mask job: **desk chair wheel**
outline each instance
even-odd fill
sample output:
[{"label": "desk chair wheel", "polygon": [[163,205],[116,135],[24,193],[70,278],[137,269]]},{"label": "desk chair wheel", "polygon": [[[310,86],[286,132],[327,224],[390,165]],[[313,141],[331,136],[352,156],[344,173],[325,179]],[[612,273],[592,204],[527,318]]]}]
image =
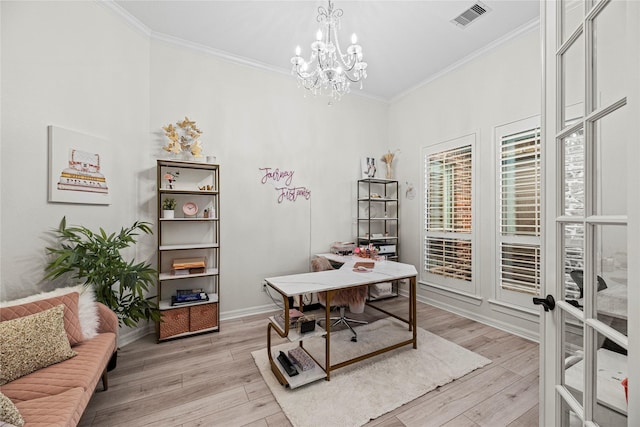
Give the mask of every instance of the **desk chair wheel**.
[{"label": "desk chair wheel", "polygon": [[357,342],[357,337],[355,336],[354,335],[351,339],[352,342]]}]

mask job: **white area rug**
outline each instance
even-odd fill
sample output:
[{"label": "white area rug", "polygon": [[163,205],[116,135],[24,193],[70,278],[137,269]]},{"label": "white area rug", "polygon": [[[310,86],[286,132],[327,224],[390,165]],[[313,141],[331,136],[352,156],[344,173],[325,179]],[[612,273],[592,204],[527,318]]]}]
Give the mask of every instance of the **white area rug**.
[{"label": "white area rug", "polygon": [[[320,380],[293,390],[281,386],[270,369],[266,349],[253,352],[254,360],[266,382],[282,409],[295,427],[360,426],[436,388],[490,363],[490,360],[418,327],[418,349],[414,350],[410,345],[331,372],[331,381]],[[411,336],[405,324],[392,319],[383,319],[357,328],[358,343],[350,342],[351,333],[347,330],[332,332],[331,343],[331,358],[333,364],[407,338]],[[304,341],[304,347],[324,364],[324,337],[315,337]],[[288,343],[272,348],[277,356],[279,351],[295,347],[298,343]]]}]

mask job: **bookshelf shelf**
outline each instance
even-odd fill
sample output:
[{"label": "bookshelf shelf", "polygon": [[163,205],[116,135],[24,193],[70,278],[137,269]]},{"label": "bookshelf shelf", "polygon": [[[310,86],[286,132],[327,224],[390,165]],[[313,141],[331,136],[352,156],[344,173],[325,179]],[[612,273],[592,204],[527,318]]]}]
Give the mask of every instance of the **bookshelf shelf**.
[{"label": "bookshelf shelf", "polygon": [[159,273],[159,281],[178,280],[187,279],[201,277],[213,276],[218,275],[218,269],[214,268],[208,268],[206,272],[201,273],[178,275],[170,273]]},{"label": "bookshelf shelf", "polygon": [[163,251],[184,250],[195,249],[219,248],[219,243],[211,243],[189,244],[181,244],[165,245],[159,246],[159,251]]},{"label": "bookshelf shelf", "polygon": [[218,303],[218,294],[208,294],[209,300],[205,301],[200,301],[184,304],[173,306],[171,304],[171,300],[163,300],[159,302],[159,306],[160,310],[168,310],[199,305]]},{"label": "bookshelf shelf", "polygon": [[218,218],[160,218],[158,219],[162,222],[191,222],[214,221],[218,221]]}]

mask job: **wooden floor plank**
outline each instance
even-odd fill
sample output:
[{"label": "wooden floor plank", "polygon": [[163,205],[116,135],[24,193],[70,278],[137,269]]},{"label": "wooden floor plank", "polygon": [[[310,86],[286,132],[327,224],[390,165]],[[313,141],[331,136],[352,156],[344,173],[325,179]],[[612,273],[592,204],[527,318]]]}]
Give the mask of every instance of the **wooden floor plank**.
[{"label": "wooden floor plank", "polygon": [[447,423],[442,425],[442,427],[479,427],[479,425],[472,421],[464,415],[460,415]]},{"label": "wooden floor plank", "polygon": [[522,416],[533,407],[537,404],[538,396],[538,372],[523,378],[512,385],[497,393],[464,413],[464,415],[479,425],[485,427],[494,427],[497,425],[507,425]]},{"label": "wooden floor plank", "polygon": [[539,404],[537,404],[528,411],[523,415],[508,425],[508,427],[532,427],[538,425],[539,415]]},{"label": "wooden floor plank", "polygon": [[459,382],[465,384],[461,387],[457,387],[449,383],[450,387],[445,386],[440,390],[429,393],[430,397],[423,403],[413,407],[396,416],[407,426],[440,426],[450,421],[457,416],[484,401],[488,396],[492,396],[518,381],[521,377],[499,366],[495,366],[468,380]]}]

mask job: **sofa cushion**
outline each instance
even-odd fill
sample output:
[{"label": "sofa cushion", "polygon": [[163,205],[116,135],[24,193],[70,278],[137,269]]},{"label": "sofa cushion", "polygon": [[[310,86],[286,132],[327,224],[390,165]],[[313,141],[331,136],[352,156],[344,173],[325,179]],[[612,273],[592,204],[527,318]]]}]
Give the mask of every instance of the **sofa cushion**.
[{"label": "sofa cushion", "polygon": [[3,307],[0,311],[0,321],[5,321],[14,319],[41,312],[61,304],[65,305],[64,314],[64,326],[70,345],[74,345],[83,341],[84,337],[78,315],[78,307],[79,295],[76,291],[68,294],[22,304]]},{"label": "sofa cushion", "polygon": [[27,427],[63,427],[76,426],[80,420],[80,415],[84,409],[83,403],[87,394],[82,388],[73,388],[56,395],[48,396],[42,398],[16,403],[16,406],[27,422]]},{"label": "sofa cushion", "polygon": [[64,314],[65,306],[61,304],[53,308],[34,314],[6,321],[0,322],[0,335],[3,341],[0,351],[0,386],[6,383],[44,367],[66,360],[77,354],[71,348],[64,327]]},{"label": "sofa cushion", "polygon": [[90,396],[96,387],[107,364],[116,347],[116,335],[112,333],[103,333],[74,347],[77,356],[63,362],[46,367],[17,379],[0,387],[1,391],[17,404],[23,401],[31,400],[59,394],[73,388],[78,388],[88,391]]},{"label": "sofa cushion", "polygon": [[24,420],[17,408],[9,398],[0,392],[0,422],[4,422],[20,427],[24,426]]},{"label": "sofa cushion", "polygon": [[98,333],[99,319],[94,288],[92,286],[80,284],[75,286],[58,288],[51,291],[41,293],[10,301],[0,301],[0,308],[8,307],[46,299],[75,292],[79,293],[78,310],[78,316],[81,326],[84,339],[91,339]]}]

